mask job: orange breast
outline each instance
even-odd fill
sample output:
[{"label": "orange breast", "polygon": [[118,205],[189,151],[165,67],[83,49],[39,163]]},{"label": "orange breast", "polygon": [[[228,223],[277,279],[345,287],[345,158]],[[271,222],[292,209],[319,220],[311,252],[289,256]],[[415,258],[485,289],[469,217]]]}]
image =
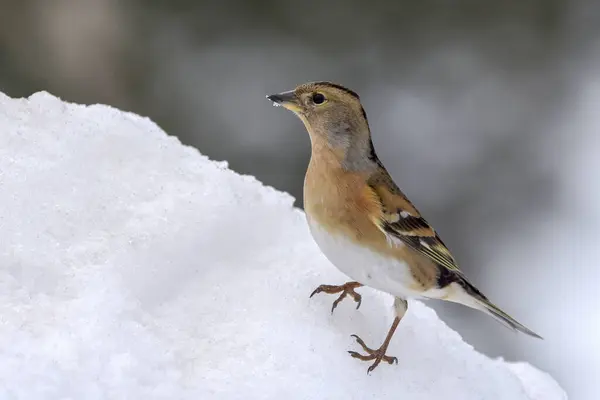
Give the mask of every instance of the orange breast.
[{"label": "orange breast", "polygon": [[379,215],[380,209],[377,199],[366,184],[366,178],[359,173],[344,171],[335,160],[333,154],[321,154],[312,157],[306,175],[304,187],[304,203],[306,212],[326,229],[332,232],[342,232],[354,240],[364,240],[368,237],[374,236],[385,240],[383,233],[372,223],[371,219]]},{"label": "orange breast", "polygon": [[355,243],[363,246],[367,246],[380,253],[403,261],[410,265],[416,286],[414,290],[426,290],[434,285],[437,273],[437,269],[432,263],[404,245],[391,246],[385,235],[376,224],[381,214],[380,200],[370,187],[366,183],[368,177],[358,172],[351,172],[343,170],[336,158],[336,154],[328,150],[313,154],[306,174],[304,186],[304,202],[305,210],[309,217],[316,222],[323,228],[334,235],[342,234]]}]

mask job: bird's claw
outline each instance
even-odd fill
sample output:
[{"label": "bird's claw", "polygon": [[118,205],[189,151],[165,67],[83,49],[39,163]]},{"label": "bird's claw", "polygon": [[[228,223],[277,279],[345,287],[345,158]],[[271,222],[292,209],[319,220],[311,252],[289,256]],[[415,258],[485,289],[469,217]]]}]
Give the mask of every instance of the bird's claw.
[{"label": "bird's claw", "polygon": [[342,293],[340,295],[333,303],[331,311],[332,313],[343,299],[349,294],[357,304],[356,309],[358,309],[362,302],[362,296],[354,290],[363,285],[357,282],[349,282],[342,285],[337,286],[333,285],[321,285],[318,287],[311,293],[310,298],[312,298],[316,294],[323,292],[330,294]]},{"label": "bird's claw", "polygon": [[389,356],[385,355],[386,349],[387,351],[387,346],[383,346],[378,349],[374,350],[368,347],[361,338],[354,334],[352,336],[368,355],[364,355],[354,351],[347,351],[353,358],[359,359],[363,361],[369,361],[374,360],[374,362],[367,370],[367,375],[371,372],[379,365],[382,360],[386,362],[391,365],[399,363],[397,357]]}]

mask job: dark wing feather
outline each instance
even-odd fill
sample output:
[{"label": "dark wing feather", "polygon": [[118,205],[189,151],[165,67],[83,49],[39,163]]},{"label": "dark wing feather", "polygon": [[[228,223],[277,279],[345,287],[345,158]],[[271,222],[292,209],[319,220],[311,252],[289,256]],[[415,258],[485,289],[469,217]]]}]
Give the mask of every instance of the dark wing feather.
[{"label": "dark wing feather", "polygon": [[399,189],[377,158],[373,155],[373,159],[378,165],[378,170],[369,180],[369,185],[375,197],[379,199],[381,207],[381,213],[374,221],[391,242],[399,241],[436,263],[440,271],[438,278],[438,286],[443,287],[452,282],[456,282],[480,305],[482,310],[493,316],[497,320],[513,329],[520,331],[537,338],[541,338],[540,336],[517,321],[491,302],[474,286],[463,276],[450,252],[434,230],[421,216],[419,212]]},{"label": "dark wing feather", "polygon": [[452,255],[435,231],[400,190],[386,171],[380,167],[379,171],[369,179],[369,184],[375,195],[379,198],[382,208],[382,213],[379,221],[375,222],[391,241],[398,240],[419,253],[427,257],[439,265],[455,272],[460,271]]}]

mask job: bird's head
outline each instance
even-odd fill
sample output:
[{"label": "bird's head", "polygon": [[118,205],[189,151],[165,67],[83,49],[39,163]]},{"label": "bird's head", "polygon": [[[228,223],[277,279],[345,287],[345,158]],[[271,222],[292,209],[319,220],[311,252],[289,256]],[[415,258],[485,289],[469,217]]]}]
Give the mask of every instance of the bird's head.
[{"label": "bird's head", "polygon": [[355,156],[365,156],[364,152],[372,151],[369,129],[366,114],[360,102],[359,96],[355,92],[340,85],[328,82],[312,82],[300,85],[293,90],[267,96],[275,105],[281,106],[293,112],[301,119],[310,135],[313,146],[326,145],[345,157],[351,153],[361,152]]}]

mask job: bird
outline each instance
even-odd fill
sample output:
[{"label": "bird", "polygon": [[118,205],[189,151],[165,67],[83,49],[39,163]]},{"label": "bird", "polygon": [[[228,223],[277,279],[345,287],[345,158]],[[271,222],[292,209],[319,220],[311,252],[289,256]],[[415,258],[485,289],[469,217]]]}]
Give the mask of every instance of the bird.
[{"label": "bird", "polygon": [[350,356],[363,361],[373,361],[366,372],[370,374],[383,360],[391,365],[398,362],[397,358],[386,354],[390,342],[400,322],[408,310],[408,299],[436,299],[458,303],[483,312],[510,328],[536,338],[543,338],[513,318],[493,303],[469,281],[438,234],[396,184],[378,157],[373,142],[366,112],[357,93],[341,85],[326,81],[303,83],[292,90],[266,96],[273,104],[291,111],[302,121],[310,137],[311,155],[305,177],[303,192],[305,214],[311,235],[321,251],[333,265],[352,280],[340,285],[319,285],[309,297],[319,293],[340,294],[333,304],[332,312],[343,299],[349,296],[360,306],[362,299],[356,289],[366,286],[394,296],[394,320],[381,346],[376,349],[370,347],[357,335],[352,335],[365,354],[349,350]]}]

